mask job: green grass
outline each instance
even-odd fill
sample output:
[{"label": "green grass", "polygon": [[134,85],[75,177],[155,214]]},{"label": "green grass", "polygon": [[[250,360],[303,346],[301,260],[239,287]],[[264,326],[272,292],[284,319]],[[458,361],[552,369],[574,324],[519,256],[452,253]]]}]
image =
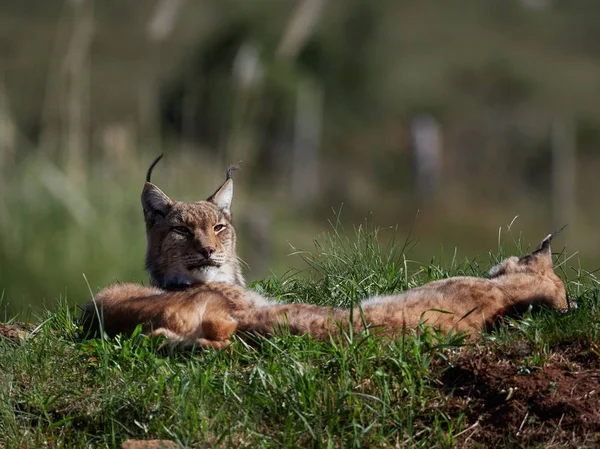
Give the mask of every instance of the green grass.
[{"label": "green grass", "polygon": [[[390,342],[375,335],[345,335],[340,342],[321,343],[299,336],[284,336],[262,341],[251,347],[237,339],[228,350],[169,355],[157,352],[158,342],[139,335],[130,338],[84,340],[74,312],[64,301],[55,310],[43,312],[36,333],[19,344],[0,337],[0,447],[13,448],[62,447],[118,447],[126,438],[174,440],[184,447],[452,447],[462,442],[470,425],[465,412],[454,408],[451,393],[440,387],[439,379],[458,356],[474,349],[459,335],[443,336],[427,328]],[[458,274],[481,274],[487,263],[466,262],[445,267],[434,264],[424,266],[408,261],[413,241],[381,243],[380,232],[364,226],[357,229],[355,240],[346,240],[337,230],[318,239],[315,251],[304,255],[309,267],[303,272],[257,282],[253,288],[288,301],[308,301],[322,304],[347,305],[368,295],[402,290],[432,280]],[[600,337],[599,286],[594,274],[576,270],[567,290],[579,307],[566,316],[550,311],[512,321],[474,345],[504,354],[516,345],[526,345],[527,351],[520,361],[524,371],[544,366],[556,349],[569,345],[591,346]]]}]

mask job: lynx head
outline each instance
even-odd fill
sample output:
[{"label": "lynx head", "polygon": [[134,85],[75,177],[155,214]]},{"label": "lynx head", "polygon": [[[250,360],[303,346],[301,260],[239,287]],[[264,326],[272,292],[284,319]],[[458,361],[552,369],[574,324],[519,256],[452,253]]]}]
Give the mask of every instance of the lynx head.
[{"label": "lynx head", "polygon": [[489,274],[490,278],[500,277],[498,276],[520,273],[528,273],[541,275],[551,273],[554,275],[551,247],[551,241],[567,226],[565,225],[559,230],[547,236],[542,241],[534,251],[520,258],[514,256],[506,259],[490,269]]},{"label": "lynx head", "polygon": [[146,226],[147,242],[146,267],[153,285],[166,289],[179,289],[193,284],[217,281],[241,285],[245,285],[236,251],[236,234],[232,224],[230,211],[233,194],[232,168],[228,169],[226,180],[207,200],[188,203],[173,200],[151,182],[151,175],[154,167],[162,157],[162,154],[150,165],[141,198]]},{"label": "lynx head", "polygon": [[[545,292],[551,292],[546,299],[541,298],[539,302],[549,303],[558,308],[567,308],[566,292],[563,281],[558,277],[554,271],[551,248],[551,240],[564,229],[564,227],[559,230],[547,236],[534,251],[522,257],[510,257],[504,260],[489,271],[489,277],[501,281],[504,279],[516,279],[509,276],[528,276],[528,279],[536,278],[536,282],[529,282],[526,284],[530,286],[535,290],[533,293],[541,297],[545,295]],[[549,289],[544,288],[544,284],[551,287]]]}]

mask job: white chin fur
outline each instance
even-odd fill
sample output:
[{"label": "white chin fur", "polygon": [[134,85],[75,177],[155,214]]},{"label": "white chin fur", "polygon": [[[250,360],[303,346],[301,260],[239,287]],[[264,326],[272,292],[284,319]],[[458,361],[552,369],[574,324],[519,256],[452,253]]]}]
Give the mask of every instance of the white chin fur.
[{"label": "white chin fur", "polygon": [[208,266],[204,266],[193,270],[193,275],[196,280],[202,282],[220,282],[235,283],[235,278],[231,270],[224,266],[218,267]]}]

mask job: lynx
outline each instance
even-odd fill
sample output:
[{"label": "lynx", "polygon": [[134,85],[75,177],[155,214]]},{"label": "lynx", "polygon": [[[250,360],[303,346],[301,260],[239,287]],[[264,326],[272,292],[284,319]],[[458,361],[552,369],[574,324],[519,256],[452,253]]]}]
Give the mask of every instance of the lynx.
[{"label": "lynx", "polygon": [[146,266],[152,285],[168,290],[181,289],[197,283],[217,281],[243,286],[245,285],[236,251],[236,234],[231,221],[231,205],[233,194],[232,167],[228,170],[225,182],[205,201],[186,203],[172,200],[155,185],[151,181],[152,170],[161,159],[162,154],[149,167],[141,198],[146,226],[147,243]]},{"label": "lynx", "polygon": [[271,305],[264,307],[252,307],[233,311],[232,315],[238,322],[237,330],[264,335],[272,335],[284,324],[292,334],[308,334],[319,340],[327,340],[331,335],[350,328],[351,322],[354,331],[364,330],[365,325],[384,334],[396,335],[408,328],[414,328],[423,323],[444,331],[464,331],[475,333],[484,331],[506,315],[514,315],[522,312],[529,307],[547,306],[563,310],[568,308],[564,283],[553,271],[550,243],[556,233],[546,237],[535,251],[521,258],[509,257],[491,269],[487,278],[467,277],[456,277],[432,282],[399,294],[365,299],[351,314],[350,310],[303,304]]},{"label": "lynx", "polygon": [[[131,333],[138,323],[146,323],[145,329],[151,329],[156,335],[166,335],[171,343],[182,340],[182,336],[206,346],[222,347],[235,327],[225,311],[236,309],[237,305],[268,304],[267,300],[243,288],[245,284],[236,250],[236,233],[232,224],[231,205],[233,195],[232,166],[228,169],[225,182],[207,200],[190,203],[175,201],[170,198],[151,182],[152,171],[161,158],[161,154],[149,167],[141,198],[146,226],[147,243],[146,266],[152,287],[133,284],[116,284],[101,291],[83,310],[83,321],[86,327],[97,330],[100,320],[109,336],[119,333]],[[188,299],[192,294],[202,298],[203,305],[197,310],[194,303]],[[222,327],[213,327],[213,321]]]},{"label": "lynx", "polygon": [[138,324],[143,324],[145,330],[166,337],[168,343],[222,348],[228,345],[233,334],[239,332],[242,337],[252,334],[267,336],[275,334],[282,327],[297,335],[307,334],[318,340],[326,341],[333,335],[349,330],[352,324],[354,331],[362,331],[367,326],[384,334],[394,336],[423,323],[448,332],[452,330],[479,333],[507,314],[512,315],[527,307],[544,305],[560,309],[568,308],[563,281],[554,273],[550,244],[556,233],[546,237],[535,251],[521,258],[509,257],[490,270],[488,278],[456,277],[432,282],[396,295],[369,298],[352,310],[304,304],[277,304],[238,286],[216,283],[194,286],[179,292],[167,292],[150,288],[145,289],[129,284],[112,286],[98,294],[94,300],[104,309],[104,326],[109,334],[128,333]]}]

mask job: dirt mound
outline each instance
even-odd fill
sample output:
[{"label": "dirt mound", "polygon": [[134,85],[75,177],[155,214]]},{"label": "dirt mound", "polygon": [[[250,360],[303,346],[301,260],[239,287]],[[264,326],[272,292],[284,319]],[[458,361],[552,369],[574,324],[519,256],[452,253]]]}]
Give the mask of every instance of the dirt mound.
[{"label": "dirt mound", "polygon": [[444,373],[441,379],[443,386],[451,396],[449,405],[458,412],[465,411],[470,428],[462,434],[461,447],[533,446],[550,447],[600,447],[600,356],[592,350],[579,347],[560,350],[550,354],[548,362],[539,367],[527,363],[530,352],[517,349],[507,354],[480,349],[461,354]]},{"label": "dirt mound", "polygon": [[15,342],[23,341],[29,336],[31,332],[35,327],[34,325],[26,323],[0,323],[0,338],[5,338]]}]

